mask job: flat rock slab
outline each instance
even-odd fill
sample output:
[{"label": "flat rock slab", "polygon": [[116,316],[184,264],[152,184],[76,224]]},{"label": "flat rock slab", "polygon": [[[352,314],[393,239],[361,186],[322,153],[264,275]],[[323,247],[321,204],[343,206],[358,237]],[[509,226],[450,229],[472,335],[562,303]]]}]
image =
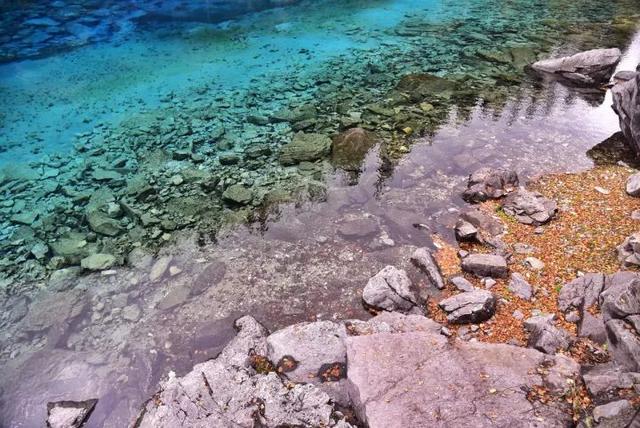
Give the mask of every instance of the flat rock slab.
[{"label": "flat rock slab", "polygon": [[506,259],[500,255],[488,254],[470,254],[462,260],[462,270],[481,278],[490,277],[505,278],[508,274],[508,269]]},{"label": "flat rock slab", "polygon": [[492,317],[496,309],[496,298],[491,292],[484,290],[475,290],[462,293],[442,300],[439,305],[447,314],[447,320],[451,323],[459,324],[472,323],[480,323]]},{"label": "flat rock slab", "polygon": [[[349,384],[355,409],[362,421],[372,428],[438,427],[474,428],[488,426],[534,426],[538,428],[568,426],[571,422],[570,411],[557,404],[532,403],[527,400],[525,391],[533,385],[560,385],[569,376],[578,376],[578,365],[565,357],[550,357],[534,350],[505,345],[459,342],[451,344],[443,336],[426,332],[411,332],[398,334],[382,333],[366,336],[351,337],[346,340]],[[546,375],[541,375],[537,370],[545,361],[550,366]]]}]

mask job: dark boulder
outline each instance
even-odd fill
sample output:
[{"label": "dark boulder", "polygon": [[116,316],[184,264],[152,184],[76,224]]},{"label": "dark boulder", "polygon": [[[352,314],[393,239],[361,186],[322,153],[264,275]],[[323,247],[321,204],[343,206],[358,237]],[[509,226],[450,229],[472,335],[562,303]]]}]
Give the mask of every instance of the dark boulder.
[{"label": "dark boulder", "polygon": [[519,182],[517,174],[513,171],[504,169],[496,169],[484,167],[471,174],[468,180],[467,189],[463,192],[462,197],[465,201],[472,203],[483,202],[490,199],[497,199],[506,195],[518,187]]}]

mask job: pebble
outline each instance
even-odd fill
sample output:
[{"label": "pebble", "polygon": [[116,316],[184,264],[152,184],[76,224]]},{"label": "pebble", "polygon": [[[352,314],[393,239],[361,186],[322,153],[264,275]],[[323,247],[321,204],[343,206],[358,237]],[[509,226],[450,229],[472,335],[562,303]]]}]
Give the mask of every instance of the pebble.
[{"label": "pebble", "polygon": [[544,269],[544,262],[534,257],[526,257],[523,264],[527,267],[533,270],[538,271]]}]

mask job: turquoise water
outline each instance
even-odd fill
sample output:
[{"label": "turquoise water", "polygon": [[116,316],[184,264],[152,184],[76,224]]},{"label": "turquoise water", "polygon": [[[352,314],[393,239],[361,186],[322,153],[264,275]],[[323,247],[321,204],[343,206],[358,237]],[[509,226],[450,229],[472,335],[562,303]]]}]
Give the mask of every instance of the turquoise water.
[{"label": "turquoise water", "polygon": [[[364,317],[359,295],[365,280],[386,264],[404,264],[414,246],[432,245],[431,232],[451,239],[450,227],[462,205],[458,195],[467,174],[481,165],[510,166],[525,175],[590,167],[586,151],[619,130],[605,91],[583,91],[540,79],[526,69],[536,59],[598,47],[620,47],[626,54],[618,69],[634,69],[640,58],[636,2],[383,0],[373,1],[238,1],[140,2],[4,2],[0,22],[0,221],[0,426],[41,426],[48,401],[95,398],[100,400],[88,426],[126,426],[171,369],[180,372],[216,353],[232,333],[229,323],[238,315],[252,313],[271,328],[302,320]],[[367,130],[367,140],[343,152],[321,152],[289,163],[280,154],[298,132],[321,135],[325,142],[356,126]],[[353,231],[348,222],[365,218],[373,232]]]}]

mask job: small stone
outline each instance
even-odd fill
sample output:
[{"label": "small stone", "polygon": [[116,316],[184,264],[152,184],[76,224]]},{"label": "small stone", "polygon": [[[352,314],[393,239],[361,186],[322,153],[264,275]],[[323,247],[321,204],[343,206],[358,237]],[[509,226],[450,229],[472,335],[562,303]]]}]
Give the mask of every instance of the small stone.
[{"label": "small stone", "polygon": [[141,311],[140,307],[136,304],[132,304],[125,307],[122,312],[122,317],[126,320],[132,322],[137,322],[141,317]]},{"label": "small stone", "polygon": [[534,228],[534,234],[540,235],[544,233],[545,229],[545,228],[541,226]]},{"label": "small stone", "polygon": [[494,169],[485,167],[478,170],[471,174],[468,180],[467,189],[461,197],[466,201],[472,203],[483,202],[489,199],[496,199],[504,196],[516,188],[519,182],[517,174],[512,171],[504,169]]},{"label": "small stone", "polygon": [[505,213],[515,218],[518,222],[529,225],[540,226],[548,222],[555,217],[558,209],[556,202],[543,196],[539,193],[529,191],[522,188],[516,192],[512,193],[506,197],[502,207]]},{"label": "small stone", "polygon": [[452,278],[451,277],[450,281],[454,286],[456,289],[462,292],[472,291],[476,289],[475,288],[471,282],[466,279],[462,276],[456,276]]},{"label": "small stone", "polygon": [[640,196],[640,172],[634,174],[629,177],[626,183],[625,189],[627,194],[631,196],[636,197]]},{"label": "small stone", "polygon": [[483,278],[482,281],[481,281],[485,288],[486,289],[490,289],[494,287],[497,283],[495,280],[489,277],[485,278]]},{"label": "small stone", "polygon": [[533,296],[533,289],[531,285],[527,281],[520,273],[515,272],[511,274],[511,278],[509,284],[509,290],[519,297],[525,300],[530,301]]},{"label": "small stone", "polygon": [[183,270],[175,266],[170,266],[169,268],[169,272],[171,276],[175,276],[181,273],[182,271]]},{"label": "small stone", "polygon": [[631,219],[635,221],[640,221],[640,209],[638,210],[634,210],[631,214]]},{"label": "small stone", "polygon": [[526,257],[524,261],[524,266],[525,266],[535,271],[539,271],[543,269],[544,269],[545,263],[540,260],[534,257]]},{"label": "small stone", "polygon": [[116,257],[110,254],[97,253],[82,259],[80,264],[83,269],[94,271],[105,270],[109,269],[115,265],[116,261]]},{"label": "small stone", "polygon": [[175,175],[170,178],[171,185],[178,186],[185,182],[184,181],[183,177],[180,175]]},{"label": "small stone", "polygon": [[599,193],[600,193],[604,195],[609,195],[611,193],[610,190],[597,186],[593,188]]},{"label": "small stone", "polygon": [[165,256],[158,259],[153,265],[149,274],[149,280],[152,282],[157,282],[163,277],[169,266],[169,265],[173,258],[172,256]]},{"label": "small stone", "polygon": [[525,315],[519,310],[515,310],[512,315],[515,319],[519,320],[523,320]]}]

